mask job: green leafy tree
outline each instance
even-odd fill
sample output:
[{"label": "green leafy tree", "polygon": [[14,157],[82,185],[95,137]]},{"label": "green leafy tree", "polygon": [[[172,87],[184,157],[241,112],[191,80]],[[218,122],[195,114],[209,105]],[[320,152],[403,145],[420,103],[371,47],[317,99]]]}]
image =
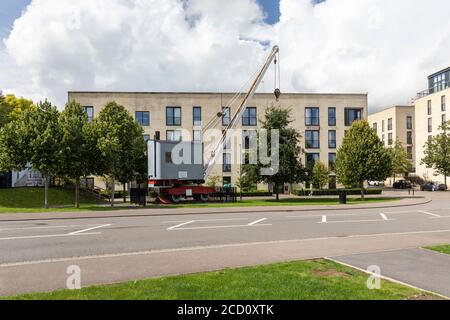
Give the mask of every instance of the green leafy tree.
[{"label": "green leafy tree", "polygon": [[366,120],[354,121],[350,130],[346,132],[343,142],[337,153],[337,157],[335,167],[335,171],[339,182],[347,186],[359,185],[361,188],[361,197],[364,201],[364,182],[372,180],[377,181],[383,181],[392,174],[392,156],[390,151],[386,149],[376,134],[371,128]]},{"label": "green leafy tree", "polygon": [[220,176],[210,176],[207,181],[206,184],[207,186],[212,187],[216,187],[221,181],[222,180]]},{"label": "green leafy tree", "polygon": [[421,161],[421,163],[426,165],[428,169],[429,168],[434,169],[437,174],[444,175],[445,183],[447,185],[447,178],[450,174],[450,122],[447,122],[440,127],[441,133],[430,138],[426,143],[424,147],[424,157]]},{"label": "green leafy tree", "polygon": [[20,114],[29,109],[33,108],[33,102],[30,100],[22,98],[17,98],[13,95],[8,95],[4,96],[0,91],[0,127],[4,126],[11,121],[19,119]]},{"label": "green leafy tree", "polygon": [[109,102],[103,109],[95,120],[94,119],[97,135],[97,146],[100,152],[99,166],[98,170],[102,175],[111,177],[111,206],[114,207],[114,203],[115,185],[116,181],[128,181],[135,172],[133,168],[134,164],[134,152],[140,148],[135,145],[142,142],[142,129],[124,107],[114,102]]},{"label": "green leafy tree", "polygon": [[404,174],[411,171],[412,166],[411,162],[408,158],[408,154],[403,145],[399,140],[396,140],[393,146],[389,149],[391,153],[392,159],[393,174],[394,180],[395,182],[396,175],[399,174]]},{"label": "green leafy tree", "polygon": [[99,156],[99,152],[96,146],[96,140],[94,135],[93,124],[88,122],[87,115],[82,106],[78,103],[73,101],[66,104],[65,110],[61,113],[60,118],[61,141],[60,144],[61,154],[60,163],[58,174],[69,178],[75,180],[75,204],[78,209],[80,205],[80,181],[81,177],[90,175],[96,172],[95,164]]},{"label": "green leafy tree", "polygon": [[274,192],[278,201],[279,195],[281,189],[285,183],[297,183],[303,181],[305,176],[305,171],[301,159],[303,151],[300,145],[300,141],[301,137],[300,133],[290,126],[293,121],[291,117],[292,110],[272,106],[266,110],[264,120],[261,121],[263,129],[266,129],[268,133],[268,140],[263,142],[267,144],[268,148],[268,156],[272,156],[271,151],[271,135],[273,130],[278,130],[280,138],[279,145],[279,150],[277,150],[279,157],[279,165],[278,172],[273,175],[261,175],[261,169],[269,167],[260,163],[256,164],[250,164],[244,165],[244,173],[256,182],[262,182],[274,185]]},{"label": "green leafy tree", "polygon": [[313,185],[318,185],[320,189],[324,189],[322,188],[328,183],[329,179],[329,171],[325,164],[320,161],[317,161],[314,166],[312,172],[312,178],[311,178]]},{"label": "green leafy tree", "polygon": [[17,119],[8,123],[0,132],[0,167],[6,171],[23,169],[29,164],[41,173],[44,179],[45,189],[45,208],[49,208],[48,193],[50,176],[57,174],[59,170],[61,155],[60,145],[61,139],[61,132],[59,124],[59,112],[51,103],[46,100],[37,104],[36,108],[30,108],[19,115]]}]

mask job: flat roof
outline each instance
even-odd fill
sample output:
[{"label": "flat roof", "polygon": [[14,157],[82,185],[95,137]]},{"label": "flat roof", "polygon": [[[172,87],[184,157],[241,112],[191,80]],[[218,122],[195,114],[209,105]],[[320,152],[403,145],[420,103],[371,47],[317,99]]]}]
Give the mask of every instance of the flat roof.
[{"label": "flat roof", "polygon": [[428,76],[428,79],[433,78],[433,77],[442,73],[448,72],[450,71],[450,67],[447,67]]},{"label": "flat roof", "polygon": [[[142,94],[171,94],[175,95],[179,94],[180,95],[187,94],[210,95],[216,95],[220,94],[225,95],[233,95],[238,92],[147,92],[139,91],[135,92],[131,91],[68,91],[68,94],[137,94],[135,95]],[[282,95],[363,95],[367,96],[369,93],[297,93],[289,92],[283,93],[282,91]],[[258,92],[254,95],[272,95],[275,93],[268,92],[258,93]]]},{"label": "flat roof", "polygon": [[377,113],[381,113],[391,109],[400,108],[414,108],[414,105],[396,105],[394,106],[388,107],[384,109],[377,111],[373,113],[370,113],[369,116],[379,114]]}]

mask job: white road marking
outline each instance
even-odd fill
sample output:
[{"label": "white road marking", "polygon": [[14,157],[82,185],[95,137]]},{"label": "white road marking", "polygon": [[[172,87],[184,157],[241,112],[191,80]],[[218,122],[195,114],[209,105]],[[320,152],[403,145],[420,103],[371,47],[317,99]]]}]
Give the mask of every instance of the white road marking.
[{"label": "white road marking", "polygon": [[428,215],[432,216],[436,218],[440,218],[443,216],[440,216],[440,215],[425,211],[418,211],[418,212]]},{"label": "white road marking", "polygon": [[77,231],[69,233],[69,235],[76,235],[89,231],[97,229],[111,226],[111,224],[103,224],[105,225],[100,225],[92,227]]},{"label": "white road marking", "polygon": [[242,228],[246,227],[247,228],[251,227],[255,227],[272,226],[272,224],[259,224],[255,225],[251,225],[253,226],[245,225],[234,225],[214,226],[210,226],[196,227],[192,227],[178,228],[170,230],[170,231],[174,231],[193,230],[197,230],[216,229],[235,228]]},{"label": "white road marking", "polygon": [[253,226],[260,223],[261,222],[268,220],[266,219],[268,218],[263,218],[252,222],[247,225],[249,226]]},{"label": "white road marking", "polygon": [[389,220],[385,214],[381,213],[380,212],[380,217],[381,215],[382,219],[388,221]]},{"label": "white road marking", "polygon": [[327,217],[328,216],[324,215],[323,214],[321,223],[327,223]]},{"label": "white road marking", "polygon": [[93,226],[91,225],[68,225],[66,226],[50,226],[32,227],[23,227],[5,228],[0,228],[0,232],[3,231],[8,231],[27,230],[35,230],[44,229],[63,228],[75,228],[87,226]]},{"label": "white road marking", "polygon": [[[228,219],[210,219],[198,220],[194,220],[192,221],[199,222],[206,222],[213,221],[211,222],[224,221],[239,221],[250,220],[250,218],[230,218]],[[186,222],[186,220],[182,220],[184,221],[167,221],[161,222],[164,224],[182,223]]]},{"label": "white road marking", "polygon": [[[303,219],[312,218],[323,217],[323,215],[305,215],[301,216],[288,216],[284,218],[305,218]],[[347,216],[356,216],[359,214],[330,214],[326,216],[328,217],[332,217]]]},{"label": "white road marking", "polygon": [[[380,222],[393,221],[397,219],[389,219],[387,220],[376,219],[372,220],[358,220],[336,221],[332,221],[324,222],[328,224],[346,223],[354,223],[371,222]],[[323,222],[318,222],[321,223],[325,223]]]},{"label": "white road marking", "polygon": [[70,234],[63,234],[47,235],[27,236],[14,237],[0,238],[0,241],[9,240],[19,240],[32,239],[47,238],[64,237],[79,236],[92,235],[96,235],[101,234],[100,232],[96,232],[94,233],[90,233]]},{"label": "white road marking", "polygon": [[177,225],[167,228],[167,230],[171,231],[183,226],[196,222],[193,219],[192,221],[188,221],[183,223],[181,223]]},{"label": "white road marking", "polygon": [[[351,238],[366,238],[391,236],[414,235],[444,233],[450,233],[450,229],[443,229],[445,230],[419,231],[403,232],[393,233],[363,234],[350,235],[345,238],[339,236],[329,237],[310,238],[289,240],[281,240],[261,242],[240,243],[191,247],[154,250],[134,252],[110,254],[96,255],[76,257],[48,259],[22,262],[6,263],[0,264],[0,268],[12,267],[28,265],[33,265],[51,263],[64,262],[110,258],[117,258],[122,257],[144,255],[164,253],[183,252],[190,251],[227,248],[234,247],[239,247],[263,245],[280,244],[294,243],[329,240],[339,240]],[[79,234],[83,236],[87,234]]]}]

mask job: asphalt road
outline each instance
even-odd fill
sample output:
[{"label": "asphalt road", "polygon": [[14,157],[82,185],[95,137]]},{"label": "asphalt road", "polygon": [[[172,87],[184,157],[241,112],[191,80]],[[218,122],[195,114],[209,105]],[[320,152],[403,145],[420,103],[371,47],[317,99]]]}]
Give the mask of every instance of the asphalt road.
[{"label": "asphalt road", "polygon": [[319,257],[330,257],[416,247],[435,244],[450,243],[450,193],[427,194],[433,201],[427,204],[409,207],[310,211],[284,211],[240,213],[235,212],[211,215],[197,214],[174,216],[151,216],[61,219],[54,220],[0,221],[0,296],[25,292],[42,291],[66,288],[67,267],[73,265],[80,266],[82,273],[82,285],[110,283],[148,277],[213,270],[224,268]]}]

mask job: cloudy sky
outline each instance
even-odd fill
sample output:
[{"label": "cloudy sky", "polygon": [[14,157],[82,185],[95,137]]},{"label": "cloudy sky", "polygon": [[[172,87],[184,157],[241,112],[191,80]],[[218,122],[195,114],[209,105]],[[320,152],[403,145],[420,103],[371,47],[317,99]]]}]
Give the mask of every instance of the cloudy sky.
[{"label": "cloudy sky", "polygon": [[[46,97],[61,106],[66,102],[68,90],[149,91],[232,91],[240,89],[263,61],[272,45],[277,44],[281,47],[282,92],[369,92],[369,103],[372,111],[392,105],[408,103],[417,92],[426,88],[426,75],[450,65],[450,1],[446,0],[229,0],[18,0],[0,0],[0,36],[3,40],[0,46],[0,89],[37,100]],[[269,72],[259,91],[273,91],[273,74]]]}]

